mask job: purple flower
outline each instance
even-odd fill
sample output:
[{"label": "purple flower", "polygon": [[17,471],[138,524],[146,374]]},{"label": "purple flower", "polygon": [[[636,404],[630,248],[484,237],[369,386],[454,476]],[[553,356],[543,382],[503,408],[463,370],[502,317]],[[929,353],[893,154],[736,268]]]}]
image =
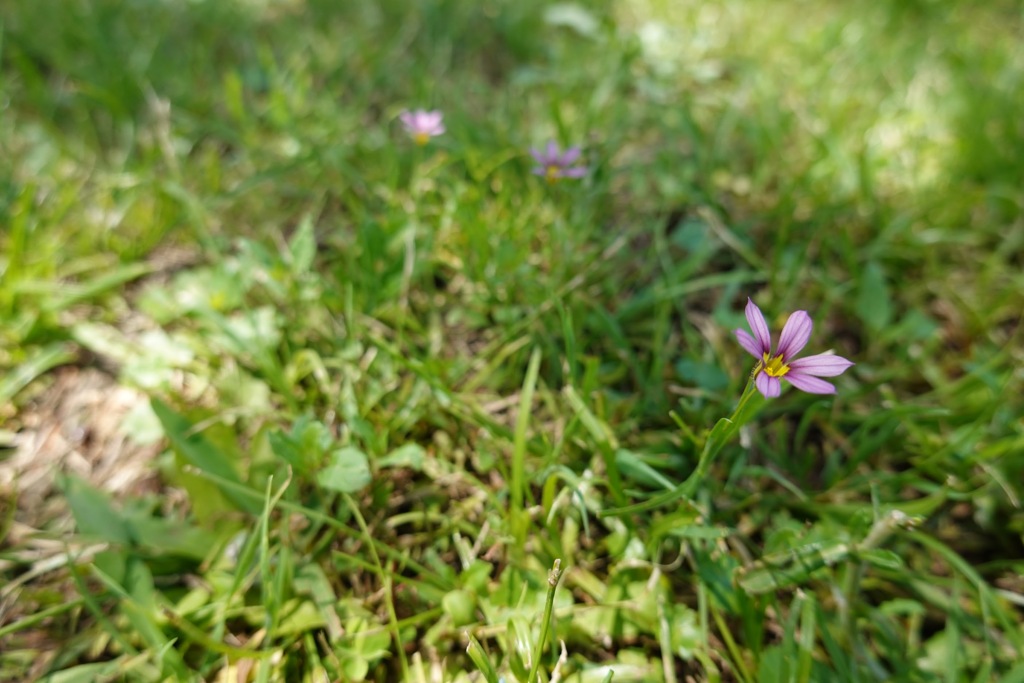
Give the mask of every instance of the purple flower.
[{"label": "purple flower", "polygon": [[536,149],[531,149],[531,154],[537,164],[532,170],[533,174],[544,177],[551,184],[562,178],[579,178],[584,176],[588,169],[584,166],[574,166],[582,153],[579,147],[571,147],[562,152],[555,142],[551,140],[543,152]]},{"label": "purple flower", "polygon": [[421,110],[410,111],[406,110],[401,113],[399,117],[406,130],[418,145],[425,145],[432,137],[442,135],[446,130],[442,122],[443,116],[442,112]]},{"label": "purple flower", "polygon": [[800,310],[791,314],[783,328],[775,355],[771,354],[771,338],[769,328],[759,308],[748,298],[745,314],[753,336],[741,329],[736,329],[734,333],[741,346],[759,361],[754,370],[756,388],[767,398],[779,397],[781,390],[780,379],[784,378],[797,389],[814,394],[833,394],[837,391],[832,384],[818,378],[838,376],[855,363],[830,353],[820,354],[797,359],[793,358],[807,345],[814,324],[807,312]]}]

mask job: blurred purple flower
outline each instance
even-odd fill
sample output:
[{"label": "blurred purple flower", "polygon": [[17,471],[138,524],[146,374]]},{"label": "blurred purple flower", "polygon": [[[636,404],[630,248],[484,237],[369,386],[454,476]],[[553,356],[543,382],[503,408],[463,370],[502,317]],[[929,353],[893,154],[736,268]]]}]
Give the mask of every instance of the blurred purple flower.
[{"label": "blurred purple flower", "polygon": [[587,166],[573,166],[580,159],[581,151],[579,147],[571,147],[562,152],[555,142],[551,140],[543,152],[536,149],[531,149],[531,154],[537,164],[532,170],[533,174],[544,177],[551,184],[562,178],[581,178],[587,173]]},{"label": "blurred purple flower", "polygon": [[407,132],[418,145],[425,145],[431,137],[438,136],[446,132],[445,127],[442,122],[443,116],[442,112],[438,111],[415,110],[411,111],[406,110],[401,113],[399,117]]},{"label": "blurred purple flower", "polygon": [[779,397],[781,390],[780,379],[784,378],[797,389],[814,394],[836,394],[834,385],[818,378],[838,376],[854,364],[847,359],[828,353],[794,359],[807,343],[812,332],[813,322],[806,311],[797,311],[790,315],[782,330],[776,354],[772,356],[770,331],[763,315],[758,307],[748,298],[745,314],[753,336],[740,328],[733,331],[741,346],[759,361],[754,370],[756,388],[767,398]]}]

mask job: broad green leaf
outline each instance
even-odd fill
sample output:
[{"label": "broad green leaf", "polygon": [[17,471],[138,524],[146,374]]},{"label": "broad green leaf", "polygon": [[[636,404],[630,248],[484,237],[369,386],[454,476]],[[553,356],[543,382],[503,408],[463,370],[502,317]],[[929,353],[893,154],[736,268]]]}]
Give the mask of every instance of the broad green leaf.
[{"label": "broad green leaf", "polygon": [[[152,398],[151,405],[161,423],[173,449],[190,465],[230,482],[242,484],[233,465],[214,444],[209,441],[202,433],[193,431],[193,425],[185,418],[177,413],[157,398]],[[261,508],[259,502],[226,489],[223,494],[239,508],[251,513],[258,513]]]},{"label": "broad green leaf", "polygon": [[399,447],[376,462],[379,468],[408,468],[418,471],[422,470],[424,461],[426,456],[426,452],[424,448],[418,444],[414,443],[409,443]]},{"label": "broad green leaf", "polygon": [[345,447],[332,452],[330,456],[330,464],[318,473],[317,482],[323,487],[330,490],[346,493],[353,493],[361,489],[370,483],[372,479],[367,457],[363,452],[353,447]]},{"label": "broad green leaf", "polygon": [[473,592],[463,589],[457,589],[447,593],[442,599],[442,607],[452,620],[452,624],[457,628],[463,627],[476,621],[476,597]]},{"label": "broad green leaf", "polygon": [[94,536],[116,544],[131,544],[135,540],[132,528],[119,511],[114,508],[108,495],[90,485],[86,482],[74,476],[61,477],[60,485],[68,502],[80,533],[90,536]]},{"label": "broad green leaf", "polygon": [[[158,552],[198,560],[206,558],[217,541],[217,535],[208,529],[197,527],[180,520],[149,517],[136,517],[132,516],[128,518],[137,538],[139,545]],[[220,527],[217,532],[224,532]]]},{"label": "broad green leaf", "polygon": [[271,448],[272,452],[290,465],[300,474],[304,474],[308,471],[308,467],[299,447],[291,437],[280,429],[273,429],[267,435],[268,441]]}]

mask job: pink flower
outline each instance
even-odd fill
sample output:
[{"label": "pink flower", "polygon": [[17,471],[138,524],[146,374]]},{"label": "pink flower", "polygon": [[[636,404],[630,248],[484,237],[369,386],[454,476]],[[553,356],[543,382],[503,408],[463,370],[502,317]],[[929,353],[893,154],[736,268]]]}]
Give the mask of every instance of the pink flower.
[{"label": "pink flower", "polygon": [[432,137],[442,135],[446,130],[442,122],[443,114],[439,111],[432,111],[420,110],[410,111],[406,110],[401,113],[399,117],[406,130],[418,145],[425,145]]},{"label": "pink flower", "polygon": [[584,166],[574,166],[582,153],[579,147],[571,147],[562,152],[559,147],[554,141],[549,141],[545,151],[540,151],[536,149],[531,149],[531,154],[537,164],[532,170],[533,174],[544,177],[552,184],[562,178],[579,178],[584,176],[588,169]]},{"label": "pink flower", "polygon": [[779,397],[781,390],[781,382],[783,378],[798,389],[813,394],[836,394],[834,385],[818,378],[838,376],[855,363],[831,353],[820,354],[798,359],[794,358],[807,344],[814,325],[807,312],[802,310],[792,313],[783,328],[775,355],[771,354],[771,338],[769,328],[759,308],[748,298],[745,314],[753,336],[740,328],[734,331],[739,344],[759,361],[754,370],[756,388],[767,398]]}]

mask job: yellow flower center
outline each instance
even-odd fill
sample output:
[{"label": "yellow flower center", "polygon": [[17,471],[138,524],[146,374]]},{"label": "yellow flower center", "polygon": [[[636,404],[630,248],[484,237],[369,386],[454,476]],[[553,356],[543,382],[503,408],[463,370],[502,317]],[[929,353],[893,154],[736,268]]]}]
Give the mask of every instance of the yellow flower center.
[{"label": "yellow flower center", "polygon": [[413,135],[414,142],[421,146],[426,145],[429,141],[431,136],[429,134],[422,132],[418,132]]},{"label": "yellow flower center", "polygon": [[782,377],[788,373],[790,369],[788,365],[784,363],[781,355],[769,359],[769,355],[766,351],[760,364],[762,370],[771,377]]},{"label": "yellow flower center", "polygon": [[550,165],[546,167],[546,172],[545,177],[548,183],[556,183],[560,178],[560,167],[555,165]]}]

